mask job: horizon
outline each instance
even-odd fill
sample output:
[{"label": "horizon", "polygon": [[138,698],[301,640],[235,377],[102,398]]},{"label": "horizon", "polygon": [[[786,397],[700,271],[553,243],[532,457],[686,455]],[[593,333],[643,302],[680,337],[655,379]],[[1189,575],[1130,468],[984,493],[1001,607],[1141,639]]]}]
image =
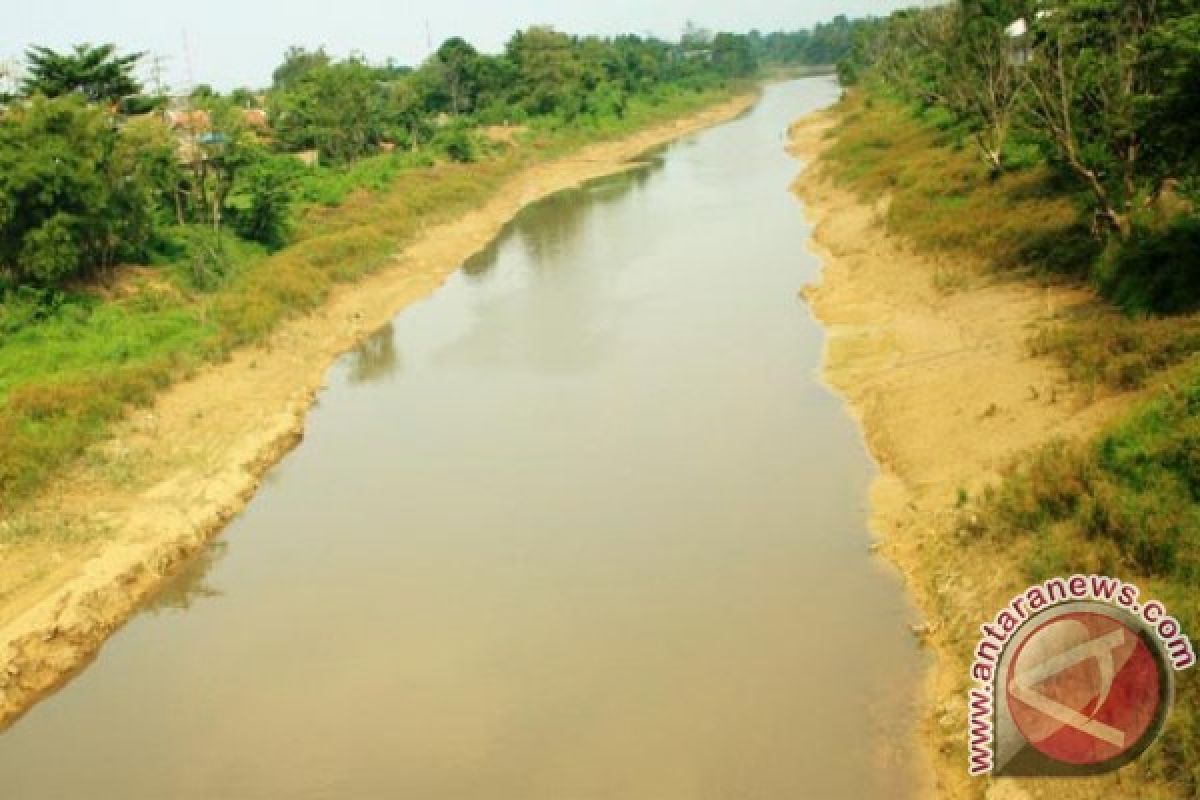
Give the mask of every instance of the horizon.
[{"label": "horizon", "polygon": [[397,7],[382,0],[344,0],[335,19],[312,13],[323,8],[310,0],[300,0],[279,11],[272,3],[247,7],[227,0],[211,0],[202,16],[183,6],[162,11],[161,4],[142,0],[116,0],[103,6],[73,0],[28,8],[10,26],[0,50],[0,66],[22,67],[28,47],[39,45],[61,51],[81,43],[115,43],[122,53],[145,52],[138,76],[149,87],[160,81],[176,94],[205,83],[222,92],[240,87],[265,88],[288,47],[323,48],[336,59],[358,56],[371,63],[419,66],[443,41],[458,35],[484,53],[499,53],[512,34],[533,25],[547,25],[573,35],[615,36],[628,33],[676,41],[689,21],[706,30],[744,33],[806,30],[842,14],[851,18],[883,15],[911,3],[904,0],[814,0],[798,4],[781,0],[748,0],[734,7],[718,0],[668,0],[649,6],[625,0],[601,5],[537,0],[480,9],[463,0],[451,0],[414,7]]}]

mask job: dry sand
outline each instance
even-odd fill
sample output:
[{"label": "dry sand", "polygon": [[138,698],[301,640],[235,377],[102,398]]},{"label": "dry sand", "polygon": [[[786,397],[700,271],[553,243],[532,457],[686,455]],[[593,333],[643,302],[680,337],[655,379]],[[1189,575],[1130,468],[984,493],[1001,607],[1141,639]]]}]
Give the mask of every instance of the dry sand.
[{"label": "dry sand", "polygon": [[[0,555],[0,730],[85,665],[103,643],[176,568],[206,544],[251,499],[264,473],[302,438],[305,418],[333,358],[359,344],[405,306],[430,294],[471,255],[484,247],[521,208],[541,197],[626,168],[631,160],[653,147],[742,114],[757,98],[749,94],[697,114],[617,141],[590,146],[569,157],[532,167],[509,181],[485,206],[453,222],[428,229],[388,267],[354,285],[339,288],[319,312],[284,324],[265,345],[237,351],[229,362],[205,368],[198,375],[165,391],[150,409],[134,413],[118,427],[112,440],[93,450],[38,501],[1,521],[10,531]],[[36,535],[13,536],[13,530],[37,531]]]},{"label": "dry sand", "polygon": [[1113,417],[1127,400],[1087,403],[1072,390],[1057,363],[1028,356],[1027,342],[1036,324],[1093,299],[1088,292],[990,280],[982,269],[919,253],[901,238],[889,234],[883,221],[886,197],[873,204],[832,183],[819,161],[837,112],[823,112],[796,122],[791,131],[791,152],[810,164],[794,186],[815,229],[813,247],[824,263],[820,285],[805,288],[804,295],[828,332],[823,371],[828,382],[844,397],[859,420],[882,473],[871,488],[872,526],[882,552],[898,565],[927,623],[918,632],[934,653],[918,735],[931,768],[928,794],[939,797],[1092,797],[1105,781],[1050,784],[968,781],[965,755],[967,658],[977,642],[962,631],[974,632],[1020,589],[1020,570],[1015,563],[981,563],[975,550],[961,547],[960,513],[956,508],[960,488],[973,496],[1021,451],[1061,436],[1087,435]]}]

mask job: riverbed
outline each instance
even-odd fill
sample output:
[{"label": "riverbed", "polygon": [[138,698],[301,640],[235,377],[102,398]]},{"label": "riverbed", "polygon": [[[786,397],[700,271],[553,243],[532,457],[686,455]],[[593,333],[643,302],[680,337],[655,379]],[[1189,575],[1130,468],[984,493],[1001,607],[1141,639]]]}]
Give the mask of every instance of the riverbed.
[{"label": "riverbed", "polygon": [[818,378],[824,335],[796,294],[820,267],[804,246],[811,234],[788,187],[799,166],[784,150],[787,124],[837,97],[833,81],[818,78],[771,86],[752,113],[648,155],[643,166],[533,204],[428,300],[411,308],[331,368],[301,445],[274,470],[245,512],[142,613],[110,640],[92,666],[0,737],[4,796],[24,798],[514,798],[904,798],[911,783],[913,705],[919,699],[922,659],[908,629],[913,615],[896,576],[869,552],[867,490],[875,471],[853,419]]}]

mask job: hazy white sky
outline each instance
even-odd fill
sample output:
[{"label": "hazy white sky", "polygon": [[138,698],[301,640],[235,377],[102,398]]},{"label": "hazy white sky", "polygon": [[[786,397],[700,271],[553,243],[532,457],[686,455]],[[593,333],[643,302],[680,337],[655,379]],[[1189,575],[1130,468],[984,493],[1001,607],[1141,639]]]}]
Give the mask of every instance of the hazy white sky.
[{"label": "hazy white sky", "polygon": [[116,42],[127,50],[145,50],[162,56],[168,82],[177,87],[188,82],[189,64],[192,79],[226,89],[241,85],[264,86],[288,45],[324,46],[338,57],[357,51],[376,62],[392,57],[404,64],[417,64],[428,55],[427,26],[434,45],[454,34],[463,37],[485,51],[497,52],[513,31],[531,24],[547,24],[574,34],[650,33],[675,38],[688,18],[712,30],[796,30],[843,13],[852,16],[887,13],[916,0],[617,0],[513,0],[487,3],[470,0],[295,0],[289,3],[242,0],[12,0],[0,31],[0,59],[16,59],[31,42],[61,49],[78,42]]}]

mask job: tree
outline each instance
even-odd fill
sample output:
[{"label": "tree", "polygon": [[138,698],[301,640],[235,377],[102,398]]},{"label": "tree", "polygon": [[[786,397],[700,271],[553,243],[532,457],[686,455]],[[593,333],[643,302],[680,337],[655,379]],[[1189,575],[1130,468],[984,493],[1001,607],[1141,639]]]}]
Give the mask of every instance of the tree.
[{"label": "tree", "polygon": [[119,258],[139,256],[150,238],[171,177],[165,173],[173,157],[173,144],[160,125],[157,132],[140,126],[119,133],[107,111],[86,104],[81,96],[70,95],[51,99],[36,95],[29,103],[10,110],[0,123],[0,265],[12,273],[18,283],[54,287],[69,279],[116,263]]},{"label": "tree", "polygon": [[60,53],[45,46],[35,46],[26,51],[29,73],[23,83],[23,92],[28,95],[39,93],[49,97],[55,97],[79,91],[89,102],[115,102],[129,95],[139,94],[143,88],[133,76],[133,70],[144,54],[140,52],[121,56],[116,54],[116,46],[112,44],[97,45],[79,44],[69,53]]},{"label": "tree", "polygon": [[1030,69],[1031,98],[1029,109],[1039,129],[1045,133],[1055,158],[1083,183],[1091,195],[1099,230],[1110,230],[1128,239],[1136,206],[1161,190],[1161,178],[1143,158],[1159,136],[1144,124],[1147,112],[1158,101],[1156,81],[1145,49],[1161,23],[1166,4],[1155,0],[1067,0],[1041,23],[1044,43],[1037,47]]},{"label": "tree", "polygon": [[948,44],[948,61],[945,72],[947,102],[956,112],[972,121],[974,128],[974,138],[982,156],[995,174],[1003,169],[1005,148],[1018,113],[1020,100],[1026,85],[1026,76],[1022,67],[1014,63],[1014,48],[1007,30],[1010,11],[999,14],[983,5],[967,3],[957,13],[961,19],[957,33]]},{"label": "tree", "polygon": [[308,74],[317,69],[328,66],[333,62],[323,48],[312,51],[300,46],[292,46],[285,52],[282,64],[273,71],[273,84],[276,89],[289,89],[305,78]]},{"label": "tree", "polygon": [[573,48],[572,38],[547,26],[533,26],[514,35],[507,44],[506,54],[516,68],[515,98],[530,114],[552,114],[557,112],[567,117],[573,116],[580,106],[578,92],[580,72]]},{"label": "tree", "polygon": [[1145,39],[1143,49],[1146,73],[1150,76],[1153,101],[1144,108],[1144,130],[1153,132],[1152,145],[1144,156],[1156,174],[1163,176],[1164,184],[1176,179],[1191,177],[1194,200],[1200,200],[1200,185],[1195,185],[1200,172],[1200,79],[1200,8],[1192,13],[1168,17]]},{"label": "tree", "polygon": [[284,146],[295,149],[319,149],[323,158],[334,163],[344,163],[370,152],[381,139],[386,122],[385,113],[386,85],[380,83],[372,69],[359,60],[350,59],[337,63],[313,67],[281,91],[273,92],[271,99],[271,115],[276,136]]},{"label": "tree", "polygon": [[229,99],[238,107],[247,109],[258,108],[259,104],[258,95],[250,89],[245,87],[239,87],[230,92]]},{"label": "tree", "polygon": [[259,160],[262,149],[256,135],[244,121],[243,110],[230,99],[213,96],[199,99],[199,105],[207,114],[211,124],[209,130],[196,137],[189,151],[190,180],[188,187],[188,219],[210,225],[216,230],[220,229],[226,208],[240,171]]},{"label": "tree", "polygon": [[749,37],[726,33],[717,33],[712,42],[712,61],[717,70],[724,76],[739,78],[749,77],[757,71],[758,67],[757,59],[753,52]]},{"label": "tree", "polygon": [[480,57],[475,48],[461,38],[456,37],[448,40],[440,47],[428,66],[434,71],[438,87],[444,100],[437,105],[453,114],[460,114],[474,110],[480,89],[479,82]]},{"label": "tree", "polygon": [[226,205],[231,227],[239,236],[274,249],[286,245],[291,226],[291,211],[298,171],[304,168],[296,160],[283,156],[271,156],[259,148],[247,154],[246,164],[237,171]]},{"label": "tree", "polygon": [[417,84],[417,75],[407,75],[387,84],[383,101],[383,130],[386,137],[395,143],[414,148],[426,141],[432,134],[424,103],[424,96]]},{"label": "tree", "polygon": [[951,60],[959,25],[958,11],[950,6],[926,10],[908,10],[895,13],[880,33],[883,43],[878,52],[876,67],[887,83],[899,89],[907,96],[925,105],[952,105],[953,88],[950,81],[954,78]]}]

